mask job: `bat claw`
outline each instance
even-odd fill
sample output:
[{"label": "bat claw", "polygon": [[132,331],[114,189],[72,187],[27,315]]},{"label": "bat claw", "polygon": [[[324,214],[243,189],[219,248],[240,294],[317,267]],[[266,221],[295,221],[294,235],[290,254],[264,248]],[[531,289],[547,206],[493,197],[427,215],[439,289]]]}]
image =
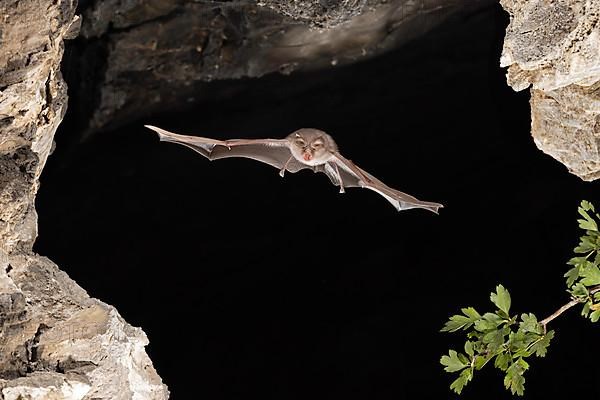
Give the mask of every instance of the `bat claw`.
[{"label": "bat claw", "polygon": [[340,187],[339,193],[344,194],[345,193],[345,189],[342,187]]},{"label": "bat claw", "polygon": [[285,169],[281,169],[279,172],[279,175],[283,178],[285,173]]}]

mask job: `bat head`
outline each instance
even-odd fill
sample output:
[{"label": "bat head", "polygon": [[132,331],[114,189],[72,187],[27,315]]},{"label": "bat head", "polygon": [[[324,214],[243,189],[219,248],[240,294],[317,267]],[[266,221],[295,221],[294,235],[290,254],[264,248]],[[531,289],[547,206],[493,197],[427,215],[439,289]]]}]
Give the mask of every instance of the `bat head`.
[{"label": "bat head", "polygon": [[329,160],[333,153],[337,151],[337,147],[331,136],[321,130],[304,128],[294,132],[286,137],[290,142],[290,149],[294,158],[306,165],[318,165],[326,163]]}]

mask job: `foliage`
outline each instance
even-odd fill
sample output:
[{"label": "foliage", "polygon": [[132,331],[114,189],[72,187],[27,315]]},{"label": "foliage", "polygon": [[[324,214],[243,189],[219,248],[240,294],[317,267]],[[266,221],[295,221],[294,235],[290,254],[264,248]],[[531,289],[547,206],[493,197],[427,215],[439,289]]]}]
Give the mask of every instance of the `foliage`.
[{"label": "foliage", "polygon": [[595,322],[600,319],[600,234],[597,227],[600,216],[596,213],[592,204],[583,200],[577,212],[584,218],[578,220],[579,227],[585,231],[574,251],[577,255],[567,262],[572,267],[565,275],[571,300],[552,315],[541,321],[532,313],[517,315],[510,315],[511,297],[508,291],[502,285],[498,285],[495,292],[491,293],[490,299],[495,306],[494,312],[479,313],[472,307],[461,308],[461,314],[451,316],[442,329],[442,332],[466,331],[466,339],[462,351],[450,350],[448,354],[441,357],[440,361],[446,372],[459,374],[449,387],[459,394],[472,379],[475,373],[493,360],[493,365],[504,373],[504,385],[512,394],[523,395],[525,382],[524,373],[530,368],[526,359],[531,356],[544,357],[551,340],[554,336],[554,331],[547,331],[547,324],[572,306],[583,303],[582,315]]},{"label": "foliage", "polygon": [[450,350],[448,355],[443,355],[440,361],[446,372],[461,372],[449,388],[459,393],[472,378],[475,371],[483,368],[489,361],[494,360],[494,366],[505,373],[504,384],[514,394],[523,394],[525,380],[523,374],[530,367],[525,358],[535,355],[539,357],[545,356],[547,347],[554,335],[553,331],[545,332],[544,325],[540,324],[534,314],[523,314],[519,317],[510,315],[511,299],[510,294],[502,285],[498,285],[495,292],[491,293],[490,299],[496,307],[495,311],[481,315],[472,307],[462,308],[462,314],[452,316],[442,329],[443,332],[454,332],[462,330],[467,332],[467,340],[464,344],[464,352]]},{"label": "foliage", "polygon": [[582,314],[585,317],[589,317],[592,322],[597,322],[600,318],[600,291],[597,289],[600,284],[600,233],[598,229],[598,220],[600,220],[600,215],[596,213],[593,205],[586,201],[582,201],[581,205],[578,209],[579,214],[584,218],[578,219],[579,227],[585,231],[585,234],[580,237],[580,241],[578,245],[574,250],[576,256],[570,259],[567,264],[573,266],[565,275],[569,292],[573,298],[584,304]]}]

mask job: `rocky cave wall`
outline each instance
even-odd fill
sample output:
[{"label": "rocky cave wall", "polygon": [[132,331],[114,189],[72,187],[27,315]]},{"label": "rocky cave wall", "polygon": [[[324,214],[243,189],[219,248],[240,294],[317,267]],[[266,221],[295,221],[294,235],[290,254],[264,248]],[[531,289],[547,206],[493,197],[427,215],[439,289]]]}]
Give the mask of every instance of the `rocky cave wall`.
[{"label": "rocky cave wall", "polygon": [[566,165],[570,172],[587,181],[600,179],[600,2],[596,0],[578,1],[554,0],[502,0],[501,4],[510,15],[510,24],[507,29],[501,61],[502,66],[508,67],[507,81],[516,91],[531,87],[531,114],[532,118],[531,133],[538,148]]},{"label": "rocky cave wall", "polygon": [[166,399],[169,391],[162,383],[144,349],[148,341],[141,329],[132,327],[123,320],[115,308],[92,298],[51,261],[32,252],[32,246],[37,234],[37,218],[34,202],[39,183],[38,179],[53,145],[54,134],[66,111],[67,91],[59,67],[63,52],[63,40],[74,37],[78,30],[78,19],[75,15],[76,2],[68,0],[48,1],[42,0],[0,1],[0,14],[3,20],[0,29],[0,184],[0,396],[3,400],[30,399]]},{"label": "rocky cave wall", "polygon": [[[199,102],[243,90],[244,82],[239,78],[256,78],[273,72],[287,74],[307,69],[332,68],[362,60],[393,49],[426,32],[456,13],[467,13],[493,3],[489,0],[474,0],[467,2],[452,0],[346,0],[340,1],[308,0],[296,1],[266,0],[258,3],[250,0],[201,2],[166,0],[126,1],[109,0],[95,3],[84,9],[81,37],[77,40],[71,64],[79,64],[79,87],[74,90],[74,97],[90,101],[78,102],[79,129],[89,133],[104,129],[111,129],[159,111],[178,110]],[[223,90],[208,81],[239,80]]]}]

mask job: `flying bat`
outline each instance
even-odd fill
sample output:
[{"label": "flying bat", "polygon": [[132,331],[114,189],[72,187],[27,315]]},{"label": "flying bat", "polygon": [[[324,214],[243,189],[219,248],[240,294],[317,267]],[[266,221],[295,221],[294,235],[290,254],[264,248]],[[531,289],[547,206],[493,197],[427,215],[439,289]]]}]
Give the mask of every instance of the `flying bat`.
[{"label": "flying bat", "polygon": [[390,202],[398,211],[414,208],[422,208],[437,213],[443,206],[437,203],[422,201],[400,191],[391,188],[341,155],[335,142],[330,135],[320,130],[304,128],[296,131],[282,139],[244,139],[220,140],[208,138],[176,134],[154,126],[144,125],[158,134],[161,141],[171,142],[183,145],[192,149],[210,160],[234,157],[250,158],[273,166],[279,170],[282,177],[286,171],[293,173],[303,169],[311,169],[315,172],[322,172],[327,175],[333,184],[340,187],[340,193],[345,193],[345,188],[356,187],[367,188],[378,193]]}]

